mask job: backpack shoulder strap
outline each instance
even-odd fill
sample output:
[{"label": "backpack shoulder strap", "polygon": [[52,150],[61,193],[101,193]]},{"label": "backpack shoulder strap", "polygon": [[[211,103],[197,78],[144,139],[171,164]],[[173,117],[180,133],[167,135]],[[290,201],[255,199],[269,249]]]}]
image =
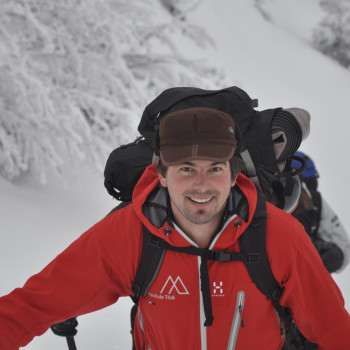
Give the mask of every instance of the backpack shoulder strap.
[{"label": "backpack shoulder strap", "polygon": [[257,206],[251,223],[239,240],[241,251],[246,253],[250,252],[259,253],[260,257],[260,263],[254,264],[246,264],[246,267],[253,281],[259,289],[262,292],[269,298],[271,299],[276,290],[281,289],[272,272],[268,261],[266,249],[266,222],[267,220],[266,203],[260,192],[258,192]]},{"label": "backpack shoulder strap", "polygon": [[273,274],[268,260],[266,248],[266,226],[267,218],[266,203],[262,194],[259,190],[258,193],[257,206],[251,223],[244,233],[239,239],[240,248],[243,253],[258,253],[260,257],[260,263],[247,263],[245,264],[250,276],[257,287],[257,288],[271,300],[276,310],[282,318],[286,321],[287,316],[284,310],[279,303],[279,299],[282,293],[282,288],[276,280]]},{"label": "backpack shoulder strap", "polygon": [[253,281],[259,290],[270,299],[274,307],[280,318],[284,320],[285,324],[285,330],[281,325],[281,334],[285,333],[286,338],[283,349],[304,349],[303,345],[304,341],[299,331],[294,324],[290,311],[284,308],[280,305],[279,300],[282,294],[282,288],[276,280],[273,274],[268,260],[266,248],[266,227],[267,219],[266,202],[261,192],[258,191],[257,207],[251,223],[239,240],[240,247],[242,252],[247,253],[253,252],[259,254],[260,258],[259,263],[244,263]]},{"label": "backpack shoulder strap", "polygon": [[141,258],[139,264],[134,283],[133,282],[132,289],[133,295],[132,297],[133,301],[137,304],[139,297],[146,295],[149,287],[152,283],[157,275],[163,260],[165,252],[165,247],[161,244],[162,240],[150,233],[148,229],[144,225],[143,230],[143,238]]},{"label": "backpack shoulder strap", "polygon": [[136,350],[136,347],[134,337],[134,327],[139,298],[146,295],[149,287],[152,283],[157,275],[163,260],[165,252],[165,248],[161,243],[161,239],[151,234],[147,228],[143,225],[143,239],[141,257],[135,279],[131,289],[133,294],[131,297],[134,303],[130,313],[132,341],[132,350]]}]

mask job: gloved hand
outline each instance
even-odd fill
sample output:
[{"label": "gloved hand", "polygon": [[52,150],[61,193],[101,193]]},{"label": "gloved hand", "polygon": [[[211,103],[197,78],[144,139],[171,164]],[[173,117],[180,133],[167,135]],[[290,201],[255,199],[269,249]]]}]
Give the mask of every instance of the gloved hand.
[{"label": "gloved hand", "polygon": [[324,265],[330,273],[334,272],[341,268],[343,264],[344,258],[343,254],[341,250],[338,246],[333,243],[324,241],[319,235],[315,235],[312,238],[313,243],[320,255]]},{"label": "gloved hand", "polygon": [[67,337],[71,337],[76,335],[77,333],[76,326],[77,328],[78,322],[76,318],[72,318],[67,320],[60,323],[55,324],[50,327],[54,334],[61,336]]},{"label": "gloved hand", "polygon": [[305,230],[309,236],[313,235],[314,227],[313,218],[311,212],[312,211],[296,211],[293,215],[304,227]]}]

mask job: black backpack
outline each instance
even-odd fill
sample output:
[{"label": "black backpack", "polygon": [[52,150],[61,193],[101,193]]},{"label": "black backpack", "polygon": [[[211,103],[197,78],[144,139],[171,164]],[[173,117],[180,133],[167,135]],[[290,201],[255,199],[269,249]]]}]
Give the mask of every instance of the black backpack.
[{"label": "black backpack", "polygon": [[107,161],[104,174],[105,178],[105,186],[108,192],[118,200],[127,201],[131,200],[133,188],[147,166],[153,162],[153,155],[157,155],[159,121],[169,113],[183,109],[195,107],[206,107],[218,109],[231,115],[235,122],[238,145],[236,152],[244,161],[246,165],[245,173],[263,193],[267,200],[278,207],[288,211],[293,206],[300,194],[300,183],[298,175],[304,169],[306,162],[301,158],[302,165],[300,169],[294,170],[291,164],[295,157],[294,153],[299,147],[303,139],[308,136],[309,128],[309,116],[307,111],[296,108],[287,109],[277,108],[260,111],[256,111],[257,101],[250,98],[246,92],[234,86],[219,90],[205,90],[197,88],[185,87],[172,88],[164,91],[145,108],[138,129],[141,135],[132,143],[116,148],[110,155]]},{"label": "black backpack", "polygon": [[[141,135],[135,141],[117,148],[110,154],[105,167],[105,186],[109,194],[122,202],[115,210],[126,205],[131,200],[134,187],[148,165],[152,163],[157,152],[157,136],[159,121],[170,112],[193,107],[206,107],[215,108],[231,115],[236,123],[236,135],[238,142],[236,153],[242,157],[246,165],[245,173],[254,183],[258,189],[259,199],[253,222],[241,237],[240,241],[241,253],[229,253],[189,247],[179,249],[166,244],[163,240],[153,235],[145,228],[141,260],[132,289],[134,305],[131,312],[131,322],[133,328],[139,296],[146,295],[149,286],[153,281],[166,250],[175,250],[201,256],[205,259],[223,262],[243,261],[256,285],[271,301],[285,323],[286,341],[284,349],[306,349],[303,338],[296,328],[288,310],[284,310],[278,303],[282,291],[271,270],[267,259],[265,239],[266,235],[266,215],[265,200],[285,209],[294,204],[300,194],[300,184],[298,175],[304,170],[306,162],[293,155],[308,134],[308,114],[305,110],[276,108],[256,112],[257,100],[252,100],[244,91],[237,87],[230,87],[222,90],[206,90],[195,88],[174,88],[166,90],[145,108],[138,129]],[[205,300],[206,317],[209,326],[211,319],[211,303]],[[298,159],[302,166],[295,170],[291,165],[292,159]],[[209,279],[204,283],[209,289]],[[57,324],[51,328],[57,330]]]},{"label": "black backpack", "polygon": [[[308,114],[305,110],[275,108],[259,112],[254,109],[258,105],[257,100],[252,100],[244,91],[237,87],[231,87],[220,90],[206,90],[195,88],[172,88],[164,91],[145,108],[138,129],[141,135],[133,142],[115,149],[108,158],[105,169],[105,187],[112,196],[125,202],[131,201],[133,188],[147,166],[152,163],[158,152],[158,127],[160,120],[168,114],[183,109],[197,107],[215,108],[231,115],[236,123],[238,144],[236,154],[240,154],[246,165],[245,174],[253,181],[259,191],[259,204],[255,213],[253,223],[240,238],[241,254],[230,254],[191,247],[181,248],[172,247],[159,238],[153,235],[145,228],[141,260],[135,281],[132,287],[134,306],[131,312],[131,324],[133,329],[139,296],[146,295],[149,287],[156,275],[166,250],[174,250],[189,254],[199,255],[206,259],[226,262],[239,260],[244,262],[255,284],[273,303],[280,316],[285,322],[286,341],[284,349],[306,349],[305,339],[296,328],[288,310],[284,310],[278,302],[282,291],[272,273],[267,259],[265,239],[266,218],[265,199],[283,209],[289,209],[296,201],[300,193],[299,174],[306,168],[306,161],[293,155],[308,134]],[[206,319],[210,325],[211,307],[206,300]],[[299,169],[294,169],[291,165],[293,159],[297,159],[301,165]],[[303,114],[301,120],[295,117],[295,113]],[[272,134],[278,135],[273,139]],[[290,203],[286,200],[290,196]],[[205,284],[209,287],[209,280]]]}]

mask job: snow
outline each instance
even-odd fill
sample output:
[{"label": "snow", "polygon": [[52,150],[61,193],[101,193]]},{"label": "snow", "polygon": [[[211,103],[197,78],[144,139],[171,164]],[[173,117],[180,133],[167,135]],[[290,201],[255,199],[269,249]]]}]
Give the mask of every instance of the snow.
[{"label": "snow", "polygon": [[[321,175],[320,182],[321,191],[350,232],[350,216],[347,211],[348,207],[349,187],[347,182],[349,151],[348,141],[349,120],[348,102],[350,87],[350,72],[312,48],[310,44],[312,29],[322,16],[317,0],[271,0],[259,1],[258,7],[253,0],[217,0],[205,1],[187,16],[187,20],[205,27],[216,43],[216,49],[207,49],[204,58],[225,72],[224,85],[237,85],[244,89],[254,98],[259,98],[260,109],[279,107],[298,107],[308,109],[312,117],[310,138],[301,146],[315,161]],[[86,168],[67,165],[62,175],[65,181],[64,187],[55,177],[45,187],[28,177],[24,177],[12,183],[0,178],[1,243],[0,248],[0,295],[5,294],[24,283],[29,276],[39,271],[60,252],[88,228],[109,212],[118,203],[110,198],[103,186],[103,175]],[[76,339],[78,349],[131,349],[129,318],[130,301],[126,298],[106,309],[78,318],[79,324]],[[49,348],[53,350],[66,348],[65,340],[59,338],[49,331],[28,345],[25,349],[38,350]],[[332,275],[344,294],[347,309],[350,310],[350,266],[341,273]],[[182,49],[196,57],[203,58],[203,53],[185,40]]]}]

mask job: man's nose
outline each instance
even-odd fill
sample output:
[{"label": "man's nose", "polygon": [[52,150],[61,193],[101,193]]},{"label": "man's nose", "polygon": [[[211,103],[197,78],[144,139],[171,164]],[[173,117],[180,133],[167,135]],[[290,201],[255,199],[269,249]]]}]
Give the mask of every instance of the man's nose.
[{"label": "man's nose", "polygon": [[199,172],[196,174],[195,181],[195,185],[202,187],[206,185],[208,181],[208,180],[207,176],[205,172]]}]

